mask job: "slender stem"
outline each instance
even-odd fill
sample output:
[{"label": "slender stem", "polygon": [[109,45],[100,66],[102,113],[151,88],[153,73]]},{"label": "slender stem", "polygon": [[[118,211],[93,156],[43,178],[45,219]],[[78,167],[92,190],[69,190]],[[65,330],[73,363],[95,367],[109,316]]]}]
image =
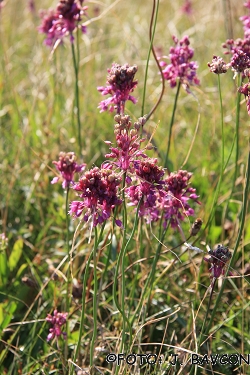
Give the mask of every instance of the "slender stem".
[{"label": "slender stem", "polygon": [[[68,259],[67,260],[68,264],[67,275],[66,294],[66,312],[69,313],[70,305],[70,293],[69,289],[70,283],[70,255],[69,236],[69,223],[68,208],[69,188],[70,187],[67,187],[66,194],[66,200],[65,204],[66,204],[65,210],[66,224],[66,243]],[[68,344],[67,335],[66,337],[64,349],[64,354],[66,360],[68,356]],[[66,326],[66,331],[68,334],[69,325],[67,319]]]},{"label": "slender stem", "polygon": [[78,138],[79,154],[81,158],[82,153],[82,149],[81,132],[80,111],[79,98],[78,73],[79,73],[79,66],[77,61],[79,58],[79,47],[77,53],[77,59],[76,56],[74,44],[75,43],[71,43],[72,52],[74,69],[75,75],[75,106],[77,118],[78,134]]},{"label": "slender stem", "polygon": [[[146,94],[147,80],[149,64],[150,55],[152,50],[155,32],[157,21],[159,4],[159,0],[154,0],[153,1],[153,7],[151,15],[150,28],[150,43],[147,58],[146,63],[146,67],[145,72],[144,81],[142,101],[142,105],[141,116],[145,115],[144,114],[145,102]],[[153,112],[151,110],[150,115],[150,117]],[[154,25],[153,28],[153,33],[152,30],[152,25]],[[157,5],[156,6],[156,1],[157,1]],[[148,115],[147,120],[149,117]]]},{"label": "slender stem", "polygon": [[250,152],[249,150],[248,157],[247,169],[246,178],[246,183],[243,195],[243,202],[241,214],[241,219],[240,226],[235,246],[234,248],[232,257],[227,270],[225,273],[225,277],[223,280],[221,288],[219,293],[217,297],[215,305],[212,311],[211,317],[209,322],[203,334],[207,334],[209,331],[211,326],[218,307],[221,302],[221,298],[225,287],[226,278],[228,274],[230,268],[233,267],[236,257],[236,253],[240,243],[245,221],[247,207],[248,199],[248,195],[250,180]]},{"label": "slender stem", "polygon": [[165,169],[167,166],[169,169],[168,161],[170,146],[171,141],[172,129],[174,123],[175,115],[177,104],[179,93],[181,85],[180,79],[177,86],[177,89],[175,97],[174,105],[173,109],[170,123],[169,132],[168,143],[167,148],[164,165]]},{"label": "slender stem", "polygon": [[90,364],[91,368],[93,366],[94,354],[95,342],[97,335],[97,296],[98,292],[97,273],[97,253],[96,255],[98,244],[98,240],[97,229],[95,226],[95,241],[93,254],[94,272],[94,285],[93,304],[93,332],[92,339],[90,347]]}]

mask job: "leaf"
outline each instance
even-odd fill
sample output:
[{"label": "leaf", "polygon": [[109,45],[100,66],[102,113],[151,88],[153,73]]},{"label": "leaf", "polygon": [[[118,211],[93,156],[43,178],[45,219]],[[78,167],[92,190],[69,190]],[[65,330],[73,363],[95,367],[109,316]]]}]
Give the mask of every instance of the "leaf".
[{"label": "leaf", "polygon": [[23,241],[22,239],[18,239],[15,243],[14,245],[8,261],[10,271],[13,271],[17,265],[18,261],[19,261],[22,254],[23,246]]},{"label": "leaf", "polygon": [[0,286],[6,285],[8,279],[8,275],[9,271],[8,269],[7,258],[5,250],[4,250],[0,252]]},{"label": "leaf", "polygon": [[0,304],[0,309],[2,314],[0,314],[0,319],[1,317],[0,324],[0,332],[2,332],[8,325],[12,319],[17,306],[17,304],[13,301],[9,302],[10,301]]}]

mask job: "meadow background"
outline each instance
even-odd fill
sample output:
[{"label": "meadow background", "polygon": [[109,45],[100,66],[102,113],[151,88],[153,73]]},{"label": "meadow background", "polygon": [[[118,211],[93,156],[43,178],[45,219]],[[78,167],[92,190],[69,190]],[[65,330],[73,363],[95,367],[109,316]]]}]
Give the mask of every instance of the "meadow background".
[{"label": "meadow background", "polygon": [[[97,107],[103,98],[97,90],[97,86],[105,85],[107,72],[113,62],[138,66],[138,85],[133,94],[138,100],[138,104],[128,103],[125,111],[134,121],[139,117],[150,112],[161,94],[162,84],[158,68],[151,52],[149,60],[144,113],[142,107],[145,74],[150,43],[149,32],[153,1],[88,1],[88,18],[82,19],[87,25],[87,33],[80,35],[79,83],[82,149],[80,156],[77,138],[77,123],[74,109],[75,81],[70,42],[67,37],[53,54],[44,43],[44,36],[37,31],[41,21],[38,10],[56,7],[57,1],[30,2],[22,0],[6,0],[0,3],[0,52],[1,60],[0,83],[0,161],[1,181],[0,220],[2,237],[0,259],[0,374],[190,374],[249,374],[250,368],[248,364],[211,365],[204,362],[197,366],[190,366],[190,353],[209,354],[241,354],[245,356],[250,352],[249,312],[250,232],[248,201],[249,118],[244,97],[237,94],[238,80],[230,70],[220,77],[223,107],[224,135],[221,130],[221,114],[217,75],[210,72],[207,63],[212,61],[213,55],[223,56],[222,44],[229,38],[243,38],[244,32],[239,17],[248,13],[243,1],[192,0],[192,14],[182,12],[183,1],[160,0],[153,45],[166,56],[173,43],[172,34],[180,38],[188,34],[199,67],[197,73],[201,84],[191,88],[190,95],[181,87],[171,139],[170,160],[172,171],[183,169],[193,173],[191,185],[196,189],[201,205],[195,205],[195,216],[186,218],[182,228],[187,237],[192,224],[198,216],[204,223],[193,245],[205,252],[184,251],[183,238],[177,229],[168,229],[150,288],[145,292],[140,309],[136,311],[150,271],[159,242],[157,225],[152,228],[141,219],[128,247],[125,261],[126,313],[133,322],[131,329],[133,344],[123,337],[124,319],[113,300],[113,286],[118,256],[121,249],[122,231],[120,227],[104,232],[98,252],[97,269],[98,292],[94,287],[94,259],[90,258],[95,239],[86,226],[75,233],[79,220],[65,219],[65,193],[60,184],[52,185],[51,181],[56,174],[52,161],[57,160],[60,151],[77,153],[79,161],[86,163],[89,170],[94,165],[100,167],[108,150],[105,140],[114,141],[114,118],[109,112],[100,113]],[[164,160],[176,91],[165,81],[165,90],[161,102],[146,124],[145,129],[149,137],[153,134],[154,148],[146,153],[151,157],[158,157],[160,166]],[[219,244],[227,245],[234,256],[231,276],[219,278],[211,297],[209,264],[203,259],[209,248],[214,249]],[[107,353],[119,353],[122,349],[124,353],[156,353],[164,356],[164,362],[153,365],[131,366],[124,363],[118,367],[106,362]],[[49,343],[46,339],[50,328],[45,318],[55,310],[65,311],[68,292],[70,289],[66,344],[62,337]],[[68,271],[67,248],[67,225],[69,229],[70,247],[74,236],[73,269],[73,280]],[[93,354],[90,347],[93,333],[93,299],[98,301],[97,328]],[[127,237],[132,233],[134,222],[134,207],[128,207]],[[90,259],[85,297],[82,301],[82,285],[88,259]],[[204,346],[199,341],[199,334],[204,320],[208,330]],[[178,358],[184,365],[171,366],[169,362],[172,354],[178,354]],[[80,325],[83,303],[85,307],[85,319],[78,347]],[[117,294],[120,299],[122,269],[119,268]],[[224,167],[221,166],[221,151],[224,143]],[[75,191],[69,191],[69,200],[75,200]],[[182,259],[177,261],[172,252],[165,249],[172,249]],[[216,312],[210,321],[215,303]],[[225,56],[225,61],[230,62],[230,56]],[[237,116],[240,124],[237,131]],[[223,293],[219,294],[223,284]]]}]

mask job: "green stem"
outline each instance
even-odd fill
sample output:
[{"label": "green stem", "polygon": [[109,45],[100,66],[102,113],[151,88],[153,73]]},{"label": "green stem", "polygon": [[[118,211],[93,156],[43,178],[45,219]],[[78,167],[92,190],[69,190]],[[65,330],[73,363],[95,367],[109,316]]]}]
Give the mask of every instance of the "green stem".
[{"label": "green stem", "polygon": [[79,49],[78,47],[77,56],[77,60],[75,51],[74,43],[71,43],[72,53],[73,59],[73,63],[75,75],[75,106],[77,118],[78,134],[78,138],[79,154],[80,158],[82,154],[82,150],[81,131],[80,113],[79,96],[78,75],[79,71],[79,61],[78,62],[76,61],[80,59],[79,58]]},{"label": "green stem", "polygon": [[[69,224],[68,207],[69,191],[69,187],[67,187],[66,194],[66,200],[65,205],[66,205],[65,209],[66,223],[66,241],[67,253],[68,257],[67,259],[68,265],[67,274],[66,293],[66,311],[69,315],[70,303],[70,295],[71,295],[69,290],[70,282],[70,255],[69,236]],[[66,337],[64,349],[64,354],[66,360],[68,356],[68,344],[67,335]],[[67,319],[66,326],[66,331],[68,334],[69,327],[69,323]]]},{"label": "green stem", "polygon": [[95,226],[95,241],[93,254],[94,272],[94,285],[93,304],[93,332],[92,339],[90,347],[90,367],[94,366],[93,365],[94,357],[95,341],[97,336],[97,296],[98,292],[97,273],[97,256],[96,251],[97,253],[98,242],[97,229]]},{"label": "green stem", "polygon": [[[154,37],[156,28],[158,13],[159,4],[159,0],[157,0],[157,6],[156,4],[156,0],[153,0],[153,8],[151,16],[150,27],[150,44],[149,48],[146,62],[146,66],[144,80],[143,92],[142,101],[142,105],[141,116],[145,115],[144,114],[145,102],[146,94],[147,80],[149,64],[150,55],[152,50]],[[152,25],[154,25],[153,28],[153,33],[152,30]],[[151,110],[150,115],[153,113]],[[156,11],[155,9],[156,6]],[[148,117],[147,120],[149,117],[148,115]]]},{"label": "green stem", "polygon": [[218,307],[221,302],[221,298],[225,287],[226,279],[227,276],[229,271],[233,266],[236,258],[237,249],[238,249],[243,231],[245,220],[247,207],[248,199],[248,195],[250,179],[250,152],[249,150],[248,157],[247,169],[246,178],[246,185],[244,191],[243,198],[243,202],[241,214],[241,219],[240,226],[235,246],[234,248],[232,257],[227,270],[225,273],[225,277],[223,280],[221,288],[216,300],[214,308],[213,308],[210,320],[204,332],[206,335],[209,331],[211,326]]},{"label": "green stem", "polygon": [[174,125],[175,113],[176,111],[178,98],[181,85],[180,79],[177,86],[177,89],[175,97],[174,105],[171,118],[169,130],[168,144],[167,147],[166,156],[165,154],[164,168],[168,168],[169,170],[168,160],[170,147],[172,131],[173,123]]}]

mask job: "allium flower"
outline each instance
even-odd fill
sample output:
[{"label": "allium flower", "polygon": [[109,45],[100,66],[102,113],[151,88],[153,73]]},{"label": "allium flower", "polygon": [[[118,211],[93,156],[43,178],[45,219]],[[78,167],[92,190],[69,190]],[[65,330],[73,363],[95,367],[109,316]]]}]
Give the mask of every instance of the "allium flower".
[{"label": "allium flower", "polygon": [[229,67],[221,57],[217,56],[214,55],[211,63],[208,63],[208,67],[210,67],[210,71],[216,74],[222,74],[227,72],[228,68]]},{"label": "allium flower", "polygon": [[[66,35],[70,35],[71,43],[74,40],[73,31],[77,28],[80,23],[82,19],[82,15],[84,15],[86,11],[87,7],[82,7],[83,0],[79,1],[73,0],[60,0],[55,11],[50,9],[48,12],[43,11],[41,12],[42,22],[41,26],[38,29],[40,32],[46,34],[45,44],[49,46],[54,46],[56,42],[61,42]],[[86,32],[86,28],[82,25],[81,26],[82,32]]]},{"label": "allium flower", "polygon": [[248,114],[250,115],[250,82],[249,82],[245,84],[242,85],[244,86],[239,87],[238,91],[243,94],[245,95],[245,96],[247,107]]},{"label": "allium flower", "polygon": [[[250,14],[240,17],[240,19],[242,22],[243,23],[244,35],[245,38],[249,38],[250,36]],[[250,10],[250,1],[249,1],[245,3],[244,2],[244,6]]]},{"label": "allium flower", "polygon": [[188,202],[189,200],[193,200],[196,203],[201,204],[198,200],[198,196],[195,189],[189,186],[189,181],[192,175],[192,174],[184,170],[180,170],[176,173],[172,173],[165,179],[166,189],[166,193],[165,197],[163,201],[162,209],[164,210],[164,227],[166,227],[168,222],[170,222],[172,228],[179,227],[179,222],[184,220],[186,216],[191,216],[194,214],[194,210],[190,206]]},{"label": "allium flower", "polygon": [[[74,174],[78,172],[82,172],[85,168],[86,164],[82,164],[78,165],[76,162],[76,157],[74,153],[75,152],[70,152],[66,153],[64,152],[60,152],[59,157],[59,161],[53,161],[53,164],[55,164],[58,171],[60,172],[63,179],[62,188],[67,189],[73,181],[74,177]],[[60,177],[56,177],[50,182],[53,184],[57,183],[60,179]]]},{"label": "allium flower", "polygon": [[184,3],[181,8],[182,12],[188,15],[192,14],[193,13],[192,6],[192,2],[189,0],[185,0]]},{"label": "allium flower", "polygon": [[61,329],[61,328],[66,322],[66,320],[68,313],[60,313],[56,310],[54,310],[53,315],[53,316],[50,314],[47,315],[46,320],[46,321],[50,323],[53,327],[49,329],[49,333],[50,332],[47,337],[47,341],[49,341],[53,339],[55,337],[57,338],[62,335],[65,340],[66,336],[66,332],[62,332]]},{"label": "allium flower", "polygon": [[97,88],[103,95],[112,95],[108,99],[101,101],[98,108],[101,108],[100,113],[109,109],[112,113],[116,108],[117,114],[124,114],[125,101],[129,100],[135,104],[137,102],[136,98],[130,95],[130,94],[134,89],[137,85],[137,80],[134,81],[134,77],[138,69],[136,65],[131,66],[127,64],[123,65],[122,66],[116,63],[113,63],[111,68],[108,71],[107,82],[107,86],[101,86]]},{"label": "allium flower", "polygon": [[173,35],[175,46],[170,48],[170,52],[169,56],[164,57],[170,60],[170,64],[167,64],[167,62],[163,61],[160,62],[160,66],[164,68],[162,71],[165,79],[170,82],[170,87],[172,88],[176,86],[178,78],[181,83],[185,85],[188,93],[189,91],[189,85],[194,84],[199,85],[199,80],[196,75],[196,71],[198,67],[197,63],[191,60],[194,54],[194,50],[189,47],[190,42],[188,36],[184,36],[180,41]]},{"label": "allium flower", "polygon": [[159,204],[165,194],[163,190],[164,181],[163,180],[164,171],[162,167],[157,166],[157,159],[148,158],[144,160],[139,160],[135,162],[135,169],[136,175],[140,182],[138,185],[132,185],[126,189],[126,195],[130,201],[129,205],[137,206],[140,201],[139,214],[140,217],[145,217],[148,223],[152,221],[157,221],[160,216],[160,208]]},{"label": "allium flower", "polygon": [[246,53],[245,53],[241,50],[236,50],[232,57],[230,64],[231,67],[235,74],[239,73],[243,73],[244,76],[244,71],[249,68],[250,68],[250,59],[247,55]]},{"label": "allium flower", "polygon": [[211,265],[211,266],[209,270],[211,274],[211,278],[219,278],[220,276],[225,274],[227,264],[231,257],[231,254],[228,248],[229,247],[225,247],[222,245],[218,245],[216,250],[210,250],[209,252],[210,258],[205,258],[203,259]]},{"label": "allium flower", "polygon": [[[72,188],[79,193],[79,197],[83,200],[79,201],[73,201],[70,206],[70,214],[74,217],[80,217],[83,213],[83,220],[87,222],[92,219],[93,226],[101,224],[110,217],[113,209],[122,203],[121,199],[118,198],[118,186],[120,185],[121,179],[113,172],[109,169],[100,169],[96,167],[86,172],[80,180]],[[119,225],[118,221],[116,225]]]},{"label": "allium flower", "polygon": [[[133,173],[134,171],[134,161],[140,157],[146,157],[142,150],[140,150],[140,144],[145,140],[140,138],[140,131],[146,121],[145,117],[138,118],[138,121],[133,124],[132,123],[129,115],[124,115],[126,116],[116,115],[115,120],[117,123],[114,130],[116,138],[117,147],[110,147],[111,153],[105,155],[106,158],[114,159],[114,165],[118,167],[121,171]],[[111,141],[107,141],[104,143],[111,145]],[[113,165],[109,163],[104,163],[104,165]]]},{"label": "allium flower", "polygon": [[235,40],[231,39],[226,40],[226,42],[222,44],[222,47],[228,50],[227,51],[223,53],[228,54],[233,54],[237,51],[241,50],[242,51],[250,58],[250,38],[241,39],[239,38]]}]

